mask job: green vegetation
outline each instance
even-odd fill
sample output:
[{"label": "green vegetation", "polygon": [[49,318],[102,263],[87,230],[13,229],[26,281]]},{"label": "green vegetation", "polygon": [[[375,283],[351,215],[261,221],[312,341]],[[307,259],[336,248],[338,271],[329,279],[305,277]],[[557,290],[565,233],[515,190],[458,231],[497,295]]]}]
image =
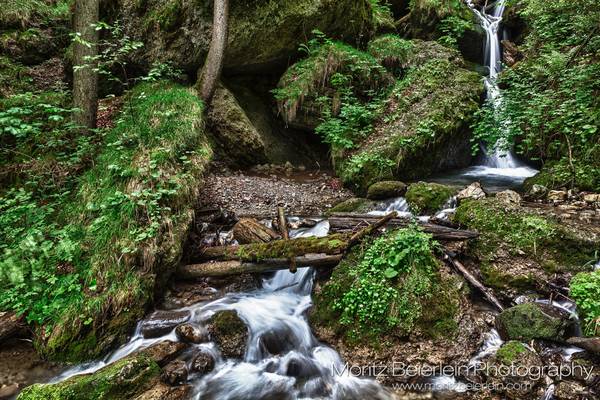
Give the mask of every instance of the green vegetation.
[{"label": "green vegetation", "polygon": [[588,273],[581,273],[577,275],[572,279],[570,287],[571,289],[570,294],[577,304],[578,310],[583,318],[583,327],[585,334],[592,336],[596,336],[600,335],[600,271]]},{"label": "green vegetation", "polygon": [[5,150],[11,157],[6,159],[16,168],[10,185],[2,194],[0,204],[2,223],[0,246],[3,256],[0,265],[0,307],[26,315],[27,321],[39,327],[38,344],[40,351],[50,357],[68,359],[85,359],[99,354],[116,339],[126,334],[132,323],[142,315],[155,285],[155,274],[174,265],[178,258],[184,232],[191,218],[190,208],[197,194],[199,181],[211,154],[203,130],[201,102],[187,89],[167,83],[150,83],[137,86],[127,97],[125,108],[113,129],[90,136],[80,136],[68,121],[69,110],[49,102],[54,97],[61,99],[60,95],[28,95],[13,97],[2,103],[2,133],[15,144]]},{"label": "green vegetation", "polygon": [[66,21],[70,17],[69,8],[73,0],[7,0],[0,2],[3,11],[0,14],[0,26],[4,27],[21,28],[25,28],[30,26],[49,25],[58,21]]},{"label": "green vegetation", "polygon": [[[563,271],[580,271],[589,261],[593,259],[597,244],[586,237],[581,237],[580,232],[566,227],[548,218],[517,208],[508,208],[494,198],[482,200],[471,200],[463,201],[456,211],[454,221],[470,229],[474,229],[480,233],[480,237],[473,242],[469,251],[483,263],[482,270],[488,268],[490,263],[501,253],[505,252],[513,256],[525,255],[543,265],[548,265],[552,267],[552,272]],[[501,284],[503,274],[501,270],[496,273],[488,270],[487,274],[492,283]],[[509,279],[518,279],[514,276]]]},{"label": "green vegetation", "polygon": [[[455,326],[453,319],[458,308],[456,292],[442,283],[437,271],[438,262],[432,253],[436,245],[429,235],[423,233],[414,227],[389,232],[384,236],[375,240],[365,248],[356,250],[335,269],[331,278],[315,299],[315,311],[312,317],[313,323],[331,325],[347,339],[354,340],[361,338],[376,341],[379,336],[393,333],[397,335],[408,334],[425,321],[426,333],[432,336],[439,334],[451,335]],[[436,293],[437,299],[433,299],[432,293]]]},{"label": "green vegetation", "polygon": [[102,369],[94,374],[77,376],[56,384],[37,384],[25,388],[18,398],[20,400],[123,400],[133,398],[151,385],[153,379],[158,377],[161,371],[159,366],[149,357],[141,355],[126,358]]},{"label": "green vegetation", "polygon": [[441,210],[443,206],[456,192],[456,190],[448,186],[440,184],[434,183],[419,182],[410,185],[406,194],[406,199],[413,212],[417,214],[431,214]]},{"label": "green vegetation", "polygon": [[569,321],[569,316],[565,316],[564,314],[550,306],[546,306],[534,303],[523,303],[505,310],[497,316],[497,325],[502,336],[511,340],[529,341],[535,339],[539,339],[555,341],[565,340],[568,329],[573,326],[573,321]]},{"label": "green vegetation", "polygon": [[502,346],[496,353],[496,358],[502,363],[506,365],[513,365],[520,355],[530,351],[520,342],[516,341],[509,341]]},{"label": "green vegetation", "polygon": [[516,9],[518,14],[527,24],[529,34],[521,47],[526,59],[503,74],[500,80],[503,89],[503,103],[497,112],[489,106],[483,109],[475,130],[475,144],[482,140],[492,145],[501,137],[506,137],[508,144],[516,143],[518,151],[543,163],[542,174],[528,181],[528,186],[538,183],[553,188],[574,186],[586,190],[600,191],[600,103],[598,92],[600,85],[600,34],[598,26],[600,12],[596,0],[561,0],[550,2],[539,0],[520,0]]}]

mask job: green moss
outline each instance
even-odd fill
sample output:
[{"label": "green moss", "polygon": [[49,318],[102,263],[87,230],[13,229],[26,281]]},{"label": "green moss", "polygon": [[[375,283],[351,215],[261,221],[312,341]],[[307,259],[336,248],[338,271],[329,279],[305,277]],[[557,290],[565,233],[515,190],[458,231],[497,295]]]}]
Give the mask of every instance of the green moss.
[{"label": "green moss", "polygon": [[326,237],[317,237],[299,238],[287,241],[275,241],[264,243],[255,243],[239,246],[239,249],[234,250],[234,254],[225,255],[225,259],[230,258],[239,259],[243,261],[258,261],[266,259],[286,258],[302,256],[302,255],[314,253],[339,254],[343,252],[347,244],[348,236],[343,234],[334,234]]},{"label": "green moss", "polygon": [[406,193],[407,186],[403,182],[397,181],[382,181],[374,184],[369,187],[367,193],[367,198],[374,200],[380,200],[393,198],[401,196]]},{"label": "green moss", "polygon": [[498,289],[507,289],[512,288],[525,290],[528,289],[535,289],[536,285],[535,277],[529,274],[525,275],[520,274],[516,274],[512,271],[508,272],[503,271],[502,269],[486,262],[481,265],[480,269],[482,278],[486,286]]},{"label": "green moss", "polygon": [[373,210],[376,204],[376,203],[368,199],[362,198],[351,198],[335,205],[334,207],[327,211],[327,215],[330,215],[334,213],[342,213],[349,212],[364,213]]},{"label": "green moss", "polygon": [[148,387],[149,383],[160,374],[160,367],[151,359],[143,355],[139,355],[120,360],[90,375],[75,376],[57,384],[38,384],[25,388],[18,397],[19,400],[109,400],[131,399]]},{"label": "green moss", "polygon": [[[579,232],[573,231],[553,220],[518,208],[509,208],[492,198],[483,200],[462,202],[455,213],[454,220],[467,228],[477,230],[481,236],[473,242],[470,251],[484,263],[491,261],[498,255],[500,247],[514,255],[524,254],[542,264],[551,265],[557,269],[559,265],[561,271],[578,271],[587,263],[594,258],[594,253],[597,248],[597,243],[579,235]],[[492,275],[490,281],[496,280]]]},{"label": "green moss", "polygon": [[224,335],[235,335],[246,332],[248,328],[246,326],[242,320],[238,316],[236,311],[223,311],[217,313],[209,320],[209,324],[213,325],[215,330]]},{"label": "green moss", "polygon": [[0,56],[0,69],[2,72],[0,75],[0,95],[7,98],[11,95],[24,92],[31,90],[32,83],[32,79],[28,69],[22,65],[13,61],[10,57]]},{"label": "green moss", "polygon": [[457,289],[453,282],[442,281],[437,271],[438,263],[432,253],[433,245],[429,236],[424,234],[414,227],[389,232],[384,236],[353,250],[335,269],[330,279],[314,297],[315,306],[311,314],[311,323],[318,326],[326,326],[332,329],[339,335],[350,342],[356,341],[374,343],[379,342],[389,334],[400,335],[408,334],[417,328],[428,337],[450,336],[455,332],[456,326],[454,319],[459,305]]},{"label": "green moss", "polygon": [[145,23],[147,27],[155,24],[159,26],[162,31],[166,32],[170,32],[174,30],[179,26],[184,15],[183,14],[181,0],[171,0],[162,2],[158,8],[154,8],[145,18]]},{"label": "green moss", "polygon": [[398,76],[402,73],[403,69],[407,68],[409,59],[413,52],[415,45],[415,41],[405,39],[393,34],[389,34],[377,37],[370,41],[368,47],[368,51],[379,63],[387,68],[391,72]]},{"label": "green moss", "polygon": [[502,346],[497,352],[496,357],[500,362],[506,365],[510,365],[514,363],[518,359],[519,355],[530,351],[521,343],[517,341],[509,341]]},{"label": "green moss", "polygon": [[55,23],[57,20],[64,21],[68,20],[70,13],[69,13],[72,0],[45,1],[43,0],[12,0],[2,2],[2,11],[0,14],[0,25],[4,27],[23,28]]},{"label": "green moss", "polygon": [[557,341],[564,340],[568,329],[572,324],[564,314],[549,306],[544,306],[534,303],[524,303],[505,310],[497,317],[498,328],[503,336],[509,339],[514,340],[528,341],[534,339],[540,339]]},{"label": "green moss", "polygon": [[434,183],[419,182],[410,185],[405,197],[410,207],[415,213],[426,214],[434,213],[440,210],[445,203],[455,194],[456,190],[448,186],[440,184]]}]

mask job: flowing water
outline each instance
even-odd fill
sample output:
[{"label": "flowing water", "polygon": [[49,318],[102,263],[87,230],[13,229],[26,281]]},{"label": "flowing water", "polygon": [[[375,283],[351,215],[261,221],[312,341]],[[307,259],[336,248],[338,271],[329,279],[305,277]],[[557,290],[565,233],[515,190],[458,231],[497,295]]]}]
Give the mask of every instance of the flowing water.
[{"label": "flowing water", "polygon": [[[239,400],[244,399],[308,399],[313,398],[344,399],[392,399],[391,394],[375,380],[358,378],[349,374],[342,359],[335,350],[318,342],[312,333],[305,314],[311,305],[311,293],[313,282],[313,269],[301,268],[295,275],[285,270],[263,280],[261,289],[246,293],[233,293],[213,302],[199,304],[186,308],[192,316],[189,322],[204,330],[207,319],[220,310],[235,310],[249,327],[249,339],[246,353],[243,360],[224,359],[215,345],[211,343],[196,345],[198,349],[210,353],[216,361],[214,371],[202,377],[190,376],[190,383],[195,387],[195,399]],[[128,343],[101,361],[79,366],[66,371],[53,381],[60,381],[74,375],[93,372],[138,350],[164,340],[178,341],[174,331],[160,338],[144,339],[139,324],[135,334]],[[312,228],[291,231],[291,237],[316,236],[326,236],[330,227],[328,221],[322,221]],[[280,350],[278,355],[272,355],[265,344],[265,340],[275,340]]]},{"label": "flowing water", "polygon": [[[501,190],[514,188],[520,186],[526,178],[535,175],[538,171],[520,162],[511,150],[506,150],[506,139],[502,138],[495,145],[493,151],[482,146],[483,157],[480,164],[461,170],[439,176],[434,180],[444,183],[452,183],[467,184],[475,180],[479,181],[491,190]],[[487,75],[484,80],[488,100],[498,115],[503,105],[503,98],[497,82],[497,78],[502,69],[502,51],[500,43],[500,39],[502,16],[505,9],[505,0],[498,0],[493,6],[480,9],[469,0],[465,0],[478,19],[480,25],[486,33],[485,60]],[[507,128],[507,122],[497,118],[497,122],[504,132]]]}]

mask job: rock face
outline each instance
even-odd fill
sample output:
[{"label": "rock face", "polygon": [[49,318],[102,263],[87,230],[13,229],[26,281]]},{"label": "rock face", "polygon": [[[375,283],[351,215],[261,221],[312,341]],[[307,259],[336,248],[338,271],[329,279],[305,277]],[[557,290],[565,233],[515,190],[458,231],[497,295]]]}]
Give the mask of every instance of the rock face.
[{"label": "rock face", "polygon": [[227,310],[218,312],[209,319],[208,324],[208,329],[212,338],[216,343],[224,358],[242,358],[245,354],[248,338],[248,329],[245,324],[238,315],[236,311]]},{"label": "rock face", "polygon": [[573,326],[573,321],[569,320],[569,315],[554,307],[542,304],[532,303],[525,303],[509,308],[497,316],[497,327],[502,337],[506,339],[526,341],[534,339],[541,339],[555,341],[564,341],[568,336],[569,332]]},{"label": "rock face", "polygon": [[421,182],[410,185],[405,197],[408,203],[413,211],[422,214],[430,214],[440,210],[455,192],[455,190],[448,186],[436,183]]},{"label": "rock face", "polygon": [[[299,45],[304,43],[312,30],[317,29],[332,37],[350,39],[368,36],[372,30],[372,10],[369,0],[305,0],[297,1],[287,0],[274,2],[259,0],[246,2],[233,2],[230,6],[230,24],[226,49],[225,68],[229,70],[251,72],[286,65],[290,57],[296,53]],[[145,48],[135,58],[149,65],[155,62],[171,61],[175,66],[194,73],[202,64],[210,44],[212,20],[212,1],[204,0],[193,2],[182,0],[121,0],[122,17],[127,24],[126,29],[135,39],[144,42]]]},{"label": "rock face", "polygon": [[400,197],[406,193],[407,185],[402,182],[398,181],[382,181],[374,184],[369,187],[367,193],[367,198],[373,200],[382,200],[396,197]]}]

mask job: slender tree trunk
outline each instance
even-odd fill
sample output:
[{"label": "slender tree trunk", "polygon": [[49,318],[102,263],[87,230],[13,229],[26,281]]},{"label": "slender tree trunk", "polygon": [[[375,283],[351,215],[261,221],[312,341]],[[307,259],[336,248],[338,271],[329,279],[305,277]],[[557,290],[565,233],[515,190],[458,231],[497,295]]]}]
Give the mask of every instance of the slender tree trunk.
[{"label": "slender tree trunk", "polygon": [[73,25],[74,31],[80,35],[83,42],[75,41],[73,52],[74,59],[73,65],[75,66],[73,74],[73,98],[74,106],[77,110],[74,114],[74,121],[76,125],[81,126],[85,131],[95,128],[96,124],[98,93],[98,74],[95,70],[98,65],[89,59],[96,56],[98,52],[98,32],[93,25],[97,23],[99,18],[99,0],[75,0],[75,7]]},{"label": "slender tree trunk", "polygon": [[199,72],[196,87],[205,104],[209,105],[215,92],[221,74],[227,42],[228,32],[229,4],[229,0],[214,0],[212,37],[209,51],[203,67]]}]

